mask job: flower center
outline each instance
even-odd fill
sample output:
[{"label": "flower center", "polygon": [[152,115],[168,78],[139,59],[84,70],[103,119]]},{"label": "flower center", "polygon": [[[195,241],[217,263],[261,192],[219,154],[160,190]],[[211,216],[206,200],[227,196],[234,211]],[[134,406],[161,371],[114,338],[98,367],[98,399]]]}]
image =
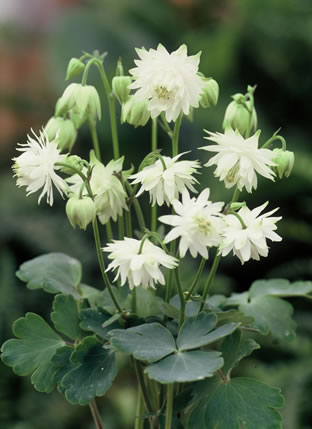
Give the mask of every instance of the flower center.
[{"label": "flower center", "polygon": [[207,235],[211,232],[211,223],[206,217],[198,216],[194,216],[194,220],[199,230],[202,234]]},{"label": "flower center", "polygon": [[240,167],[240,163],[238,160],[233,167],[229,170],[225,179],[226,182],[229,183],[235,183],[236,181],[236,177]]},{"label": "flower center", "polygon": [[156,97],[160,99],[167,100],[171,99],[170,98],[170,92],[165,86],[161,85],[154,89]]}]

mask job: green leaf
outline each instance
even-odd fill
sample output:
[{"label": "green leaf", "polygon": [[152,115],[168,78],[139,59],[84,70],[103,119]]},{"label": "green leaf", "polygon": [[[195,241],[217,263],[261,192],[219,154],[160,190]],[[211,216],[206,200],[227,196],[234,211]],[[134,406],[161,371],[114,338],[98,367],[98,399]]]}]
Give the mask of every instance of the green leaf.
[{"label": "green leaf", "polygon": [[191,317],[184,322],[179,333],[177,340],[177,345],[180,350],[196,348],[200,347],[202,338],[215,327],[217,322],[217,318],[214,313],[210,313],[200,312],[198,315]]},{"label": "green leaf", "polygon": [[237,323],[228,323],[218,328],[211,332],[210,331],[215,327],[217,319],[216,315],[213,313],[207,314],[201,311],[197,316],[191,317],[184,322],[177,339],[177,345],[180,351],[198,348],[216,341],[232,333],[241,324]]},{"label": "green leaf", "polygon": [[98,310],[92,309],[85,309],[81,310],[80,315],[81,320],[80,325],[81,328],[86,331],[91,331],[97,335],[101,338],[106,339],[110,339],[108,332],[115,328],[119,328],[121,326],[116,322],[115,322],[106,327],[101,326],[113,316],[101,308],[98,308]]},{"label": "green leaf", "polygon": [[249,316],[252,316],[255,320],[251,327],[259,330],[262,334],[266,335],[270,333],[277,338],[291,340],[295,337],[295,331],[296,323],[292,318],[293,308],[291,304],[275,296],[258,296],[239,304],[239,310]]},{"label": "green leaf", "polygon": [[227,376],[232,369],[237,366],[241,359],[251,354],[255,350],[260,348],[259,344],[254,341],[253,339],[249,338],[242,337],[241,331],[237,329],[237,330],[230,335],[225,338],[223,342],[220,350],[222,353],[224,360],[224,364],[222,368],[223,373]]},{"label": "green leaf", "polygon": [[81,279],[81,265],[79,261],[65,254],[59,253],[49,253],[35,258],[22,264],[16,274],[19,279],[27,283],[27,287],[30,289],[36,289],[43,288],[46,292],[53,293],[59,293],[70,294],[76,299],[80,297],[77,288]]},{"label": "green leaf", "polygon": [[281,429],[281,416],[275,409],[282,407],[284,401],[279,389],[272,388],[263,383],[253,379],[247,378],[239,377],[232,379],[228,384],[216,379],[206,383],[207,387],[206,393],[195,407],[191,411],[187,424],[187,429],[243,429]]},{"label": "green leaf", "polygon": [[253,324],[254,320],[254,318],[250,316],[247,316],[243,313],[239,311],[234,309],[232,309],[225,311],[221,311],[217,313],[218,322],[223,321],[221,322],[227,321],[236,322],[234,323],[239,323],[244,326],[249,326]]},{"label": "green leaf", "polygon": [[2,359],[5,364],[12,367],[16,375],[25,376],[33,373],[31,377],[31,382],[38,391],[48,393],[52,391],[54,386],[52,379],[55,370],[51,364],[51,359],[58,348],[64,346],[64,342],[39,315],[32,313],[27,313],[25,316],[15,321],[13,325],[13,332],[19,339],[11,339],[5,342],[2,347]]},{"label": "green leaf", "polygon": [[53,303],[53,310],[54,310],[51,314],[51,318],[53,322],[56,329],[64,334],[69,338],[75,340],[84,336],[84,332],[79,328],[79,315],[76,301],[74,299],[71,295],[64,295],[60,294],[55,296]]},{"label": "green leaf", "polygon": [[115,353],[111,350],[106,349],[95,337],[86,337],[72,354],[70,360],[75,365],[79,365],[64,376],[61,381],[61,386],[64,390],[66,399],[73,404],[86,405],[97,396],[103,396],[110,387],[117,373],[115,359]]},{"label": "green leaf", "polygon": [[177,382],[186,382],[202,380],[207,377],[212,377],[217,370],[221,368],[223,364],[223,360],[220,352],[191,351],[189,352],[179,352],[171,355],[152,365],[148,366],[145,370],[149,377],[161,383],[166,384]]},{"label": "green leaf", "polygon": [[65,346],[58,349],[52,358],[51,362],[55,370],[53,377],[54,384],[58,386],[58,390],[62,393],[64,393],[64,389],[60,384],[63,377],[74,368],[75,365],[70,361],[70,357],[73,352],[74,348],[69,346]]},{"label": "green leaf", "polygon": [[176,347],[174,339],[172,335],[168,330],[158,323],[150,323],[141,325],[124,330],[114,330],[110,332],[111,338],[111,343],[114,348],[122,352],[132,354],[136,359],[150,362],[154,362],[166,356],[176,350]]},{"label": "green leaf", "polygon": [[282,279],[270,279],[268,280],[258,280],[253,283],[250,289],[249,293],[249,297],[251,298],[268,295],[282,297],[287,297],[306,296],[312,292],[312,281],[299,281],[291,284],[288,280]]},{"label": "green leaf", "polygon": [[[196,301],[187,301],[185,307],[185,317],[190,317],[194,316],[198,314],[201,303]],[[180,299],[178,295],[174,295],[170,300],[170,305],[171,305],[177,309],[179,312],[180,306]]]}]

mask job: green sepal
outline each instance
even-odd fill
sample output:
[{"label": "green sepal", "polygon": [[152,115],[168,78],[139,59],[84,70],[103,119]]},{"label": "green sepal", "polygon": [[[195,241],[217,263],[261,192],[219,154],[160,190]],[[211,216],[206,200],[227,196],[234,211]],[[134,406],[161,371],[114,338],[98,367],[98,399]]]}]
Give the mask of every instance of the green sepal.
[{"label": "green sepal", "polygon": [[117,374],[115,354],[111,349],[106,349],[104,345],[99,342],[94,336],[84,338],[82,342],[76,348],[71,355],[70,360],[72,364],[77,366],[67,373],[62,379],[60,384],[65,394],[66,399],[73,404],[86,405],[97,396],[103,396],[111,386]]},{"label": "green sepal", "polygon": [[243,377],[232,378],[229,382],[223,382],[217,378],[195,385],[194,390],[195,397],[200,398],[199,402],[191,409],[187,423],[187,429],[210,429],[214,428],[223,429],[256,429],[281,429],[281,415],[275,410],[282,407],[284,402],[283,396],[280,393],[280,389],[273,388],[257,380]]},{"label": "green sepal", "polygon": [[59,294],[55,296],[53,303],[53,310],[54,310],[51,314],[51,319],[53,322],[56,329],[64,334],[69,338],[75,340],[79,338],[83,338],[86,334],[79,328],[79,314],[77,304],[75,300],[72,295],[67,295]]},{"label": "green sepal", "polygon": [[81,265],[79,261],[63,253],[49,253],[30,260],[22,264],[16,274],[19,279],[27,283],[27,287],[30,289],[38,289],[43,288],[46,292],[53,293],[59,293],[70,294],[77,300],[80,296],[77,289],[79,284],[80,284],[82,273]]},{"label": "green sepal", "polygon": [[13,368],[13,371],[20,376],[24,376],[32,374],[31,381],[37,391],[49,393],[54,389],[53,375],[55,370],[50,360],[58,349],[66,344],[64,342],[40,316],[34,313],[27,313],[24,317],[20,318],[13,323],[13,334],[20,339],[11,339],[5,342],[2,346],[2,359],[5,364]]}]

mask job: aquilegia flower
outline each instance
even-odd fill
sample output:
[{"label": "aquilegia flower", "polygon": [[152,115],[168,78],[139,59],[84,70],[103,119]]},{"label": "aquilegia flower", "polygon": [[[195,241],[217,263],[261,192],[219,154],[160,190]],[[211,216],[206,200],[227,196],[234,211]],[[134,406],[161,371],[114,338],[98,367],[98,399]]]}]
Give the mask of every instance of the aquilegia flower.
[{"label": "aquilegia flower", "polygon": [[230,188],[236,185],[240,191],[245,187],[248,192],[252,192],[252,188],[257,189],[257,173],[265,177],[274,181],[275,173],[269,168],[276,165],[272,160],[274,154],[271,150],[263,148],[258,149],[258,144],[259,132],[245,140],[237,130],[235,132],[231,129],[227,129],[224,134],[220,133],[213,133],[205,130],[209,136],[204,138],[217,143],[216,145],[211,145],[200,148],[207,151],[216,152],[218,154],[214,156],[204,165],[209,167],[215,164],[217,167],[213,174],[221,180],[225,182],[225,187]]},{"label": "aquilegia flower", "polygon": [[154,164],[146,167],[141,171],[130,176],[130,179],[134,179],[132,184],[140,183],[142,185],[137,195],[137,196],[141,195],[144,191],[148,191],[150,195],[150,200],[153,206],[157,203],[160,207],[165,203],[169,206],[173,201],[174,199],[178,199],[179,194],[183,194],[188,193],[188,189],[193,192],[197,192],[193,185],[193,184],[199,182],[191,174],[196,173],[200,165],[198,161],[191,161],[187,160],[177,161],[184,154],[182,153],[172,158],[163,156],[162,159],[166,167],[166,169],[159,158]]},{"label": "aquilegia flower", "polygon": [[224,202],[213,203],[208,200],[210,191],[207,187],[196,199],[191,197],[187,194],[183,195],[182,203],[177,200],[174,201],[173,205],[176,215],[168,215],[159,217],[159,221],[175,227],[166,235],[164,242],[167,243],[179,237],[180,237],[179,249],[180,257],[183,258],[188,250],[194,258],[199,254],[204,258],[208,259],[208,247],[219,246],[224,225],[223,218],[221,211]]},{"label": "aquilegia flower", "polygon": [[182,45],[179,49],[169,54],[165,47],[159,44],[156,50],[152,49],[147,51],[143,48],[137,49],[137,53],[140,59],[135,61],[136,67],[129,71],[133,76],[135,80],[128,88],[137,90],[134,97],[141,101],[145,100],[149,100],[148,109],[151,113],[152,118],[157,117],[161,112],[165,112],[167,121],[176,121],[181,111],[187,115],[190,113],[190,107],[198,107],[201,93],[205,84],[198,74],[198,67],[200,59],[200,53],[192,56],[187,56],[187,49],[186,45]]},{"label": "aquilegia flower", "polygon": [[232,214],[228,214],[225,218],[226,226],[223,232],[223,236],[224,238],[220,248],[220,252],[224,257],[232,250],[234,255],[236,255],[240,260],[242,264],[250,259],[260,260],[260,256],[267,257],[269,249],[266,240],[267,239],[274,241],[281,241],[282,239],[279,235],[274,232],[278,227],[274,224],[282,218],[280,217],[270,217],[270,215],[276,212],[278,208],[266,213],[259,215],[267,205],[268,201],[266,203],[252,210],[250,210],[247,206],[243,206],[237,213],[243,222],[244,227],[238,217]]},{"label": "aquilegia flower", "polygon": [[51,207],[53,204],[53,184],[62,196],[66,192],[68,187],[64,179],[56,173],[61,167],[55,164],[59,162],[64,162],[67,155],[61,155],[58,147],[57,140],[49,141],[46,133],[43,131],[37,136],[33,131],[34,137],[28,136],[28,140],[26,144],[19,144],[18,151],[23,152],[20,156],[13,158],[14,163],[13,170],[17,179],[17,187],[26,186],[27,195],[35,192],[42,188],[38,201],[39,204],[43,196],[47,194],[47,202]]},{"label": "aquilegia flower", "polygon": [[148,239],[144,240],[143,246],[141,246],[142,241],[127,237],[123,240],[115,240],[104,248],[102,250],[110,253],[108,258],[112,260],[106,271],[118,269],[114,282],[120,276],[122,286],[128,279],[130,290],[138,286],[155,288],[154,283],[165,284],[165,278],[159,267],[161,265],[167,268],[172,269],[176,267],[178,263],[177,259],[165,253],[165,251],[151,243]]},{"label": "aquilegia flower", "polygon": [[[101,223],[104,224],[111,218],[115,221],[117,220],[117,216],[122,214],[123,209],[127,210],[126,199],[127,195],[120,181],[116,176],[116,173],[121,173],[122,163],[122,159],[116,160],[112,160],[105,166],[100,162],[94,158],[91,162],[94,166],[93,166],[90,184],[91,189],[95,197],[94,201],[97,215]],[[69,188],[73,194],[79,194],[81,186],[83,182],[81,178],[77,173],[66,180],[72,185]],[[82,195],[88,195],[86,188]],[[87,169],[85,168],[82,173],[86,173]]]}]

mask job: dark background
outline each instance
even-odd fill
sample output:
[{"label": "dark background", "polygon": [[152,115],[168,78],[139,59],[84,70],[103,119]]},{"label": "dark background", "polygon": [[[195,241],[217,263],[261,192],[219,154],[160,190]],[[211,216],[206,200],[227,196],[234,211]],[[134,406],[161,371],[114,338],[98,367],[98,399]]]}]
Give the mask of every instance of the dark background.
[{"label": "dark background", "polygon": [[[248,84],[258,84],[255,97],[262,143],[280,127],[290,150],[295,151],[296,161],[294,171],[290,178],[272,182],[261,180],[257,192],[250,195],[242,194],[252,208],[270,200],[269,208],[280,207],[279,214],[284,218],[278,225],[278,232],[283,238],[282,243],[272,243],[269,257],[258,262],[250,261],[242,267],[238,259],[229,257],[223,259],[213,291],[220,293],[247,290],[254,279],[270,277],[283,277],[293,280],[311,280],[312,275],[312,198],[311,107],[312,85],[312,6],[309,0],[159,0],[2,0],[0,7],[0,292],[0,343],[12,336],[11,323],[27,311],[34,311],[47,318],[53,296],[37,291],[28,291],[15,277],[15,272],[21,262],[43,253],[62,251],[82,260],[85,281],[94,285],[99,284],[96,257],[90,232],[73,231],[64,213],[64,202],[59,197],[52,209],[43,203],[38,208],[36,195],[25,198],[25,190],[17,188],[11,172],[12,157],[16,156],[16,142],[24,143],[31,128],[38,130],[53,115],[55,102],[65,88],[65,71],[71,56],[79,57],[82,50],[108,52],[105,62],[106,71],[112,78],[119,56],[123,59],[125,70],[133,67],[134,47],[156,47],[160,41],[170,52],[186,42],[190,55],[202,51],[200,71],[216,79],[220,86],[220,99],[216,108],[195,110],[193,123],[185,121],[182,126],[180,151],[192,150],[192,158],[208,160],[207,153],[196,149],[205,144],[202,128],[220,132],[225,108],[235,92],[245,92]],[[287,403],[282,411],[285,429],[312,429],[310,402],[312,392],[311,337],[312,329],[311,305],[307,301],[293,300],[298,328],[298,337],[293,343],[277,344],[269,337],[262,342],[263,346],[239,371],[283,388]],[[69,406],[58,392],[47,395],[34,391],[28,378],[15,377],[11,369],[0,363],[0,426],[6,429],[64,429],[93,427],[87,408]],[[126,362],[120,361],[121,372],[111,390],[99,402],[106,428],[123,429],[132,427],[136,386],[131,374],[125,369]],[[144,155],[150,151],[150,127],[135,129],[124,124],[120,129],[121,153],[126,155],[126,169],[132,163],[137,166]],[[213,200],[229,200],[233,191],[226,191],[212,176],[213,169],[205,169],[200,179],[201,187],[210,186]],[[98,128],[105,163],[112,158],[109,123],[106,108],[103,104],[104,118]],[[90,146],[87,129],[81,128],[74,152],[87,156]],[[165,133],[159,132],[160,144],[166,154],[171,149]],[[96,73],[90,72],[89,82],[96,85],[101,93],[102,89]],[[192,271],[195,261],[187,260],[185,272]]]}]

